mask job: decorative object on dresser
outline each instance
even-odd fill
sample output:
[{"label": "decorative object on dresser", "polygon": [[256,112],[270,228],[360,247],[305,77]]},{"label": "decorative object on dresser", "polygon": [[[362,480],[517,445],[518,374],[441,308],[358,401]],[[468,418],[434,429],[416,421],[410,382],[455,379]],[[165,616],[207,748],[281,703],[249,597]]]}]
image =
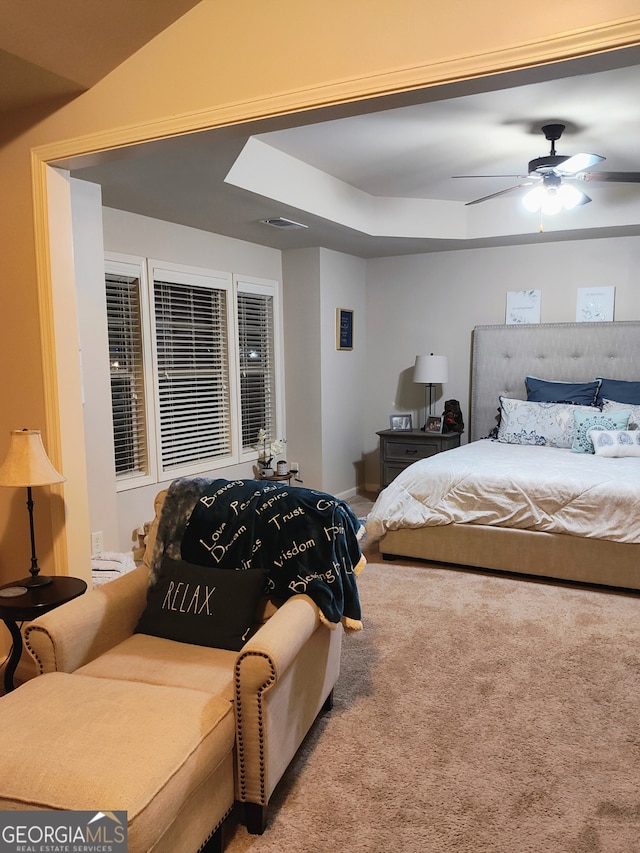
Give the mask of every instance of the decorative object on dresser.
[{"label": "decorative object on dresser", "polygon": [[433,415],[433,389],[435,384],[445,384],[448,380],[448,360],[446,356],[435,355],[432,353],[429,355],[420,355],[416,356],[413,374],[413,382],[417,383],[421,383],[425,385],[425,417],[423,430],[427,430],[427,419],[429,415]]},{"label": "decorative object on dresser", "polygon": [[390,484],[398,474],[414,462],[451,449],[460,445],[460,433],[445,434],[420,430],[403,431],[403,430],[381,430],[377,434],[380,438],[380,487],[384,488]]},{"label": "decorative object on dresser", "polygon": [[0,486],[15,487],[27,487],[27,505],[29,516],[31,547],[31,557],[30,578],[20,582],[29,588],[51,584],[51,577],[41,576],[36,555],[33,510],[32,486],[50,485],[64,482],[66,478],[55,469],[48,458],[42,442],[40,430],[25,430],[12,430],[8,452],[0,471]]},{"label": "decorative object on dresser", "polygon": [[390,421],[390,429],[394,431],[410,431],[413,429],[412,416],[411,414],[392,414],[389,419]]}]

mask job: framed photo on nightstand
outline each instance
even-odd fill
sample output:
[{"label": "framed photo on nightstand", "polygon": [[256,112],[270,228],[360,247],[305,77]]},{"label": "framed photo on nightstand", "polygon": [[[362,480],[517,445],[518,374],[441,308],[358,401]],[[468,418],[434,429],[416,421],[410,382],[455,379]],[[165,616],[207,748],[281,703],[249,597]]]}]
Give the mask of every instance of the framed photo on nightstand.
[{"label": "framed photo on nightstand", "polygon": [[443,416],[428,416],[426,426],[426,432],[442,433],[443,427]]},{"label": "framed photo on nightstand", "polygon": [[396,431],[411,431],[413,427],[412,420],[412,415],[410,414],[396,414],[390,415],[390,429]]}]

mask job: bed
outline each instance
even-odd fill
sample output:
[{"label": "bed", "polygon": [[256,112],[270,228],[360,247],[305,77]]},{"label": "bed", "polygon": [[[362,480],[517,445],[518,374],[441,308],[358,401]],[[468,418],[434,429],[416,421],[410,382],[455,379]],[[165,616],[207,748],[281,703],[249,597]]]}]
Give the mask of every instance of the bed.
[{"label": "bed", "polygon": [[[587,383],[599,377],[630,382],[640,381],[640,322],[618,322],[480,326],[473,329],[469,444],[416,463],[400,474],[378,497],[367,520],[368,537],[379,540],[380,551],[386,560],[401,557],[638,590],[640,581],[640,456],[617,458],[573,451],[577,448],[511,444],[504,431],[512,409],[519,411],[517,401],[527,401],[526,377],[540,377],[550,382]],[[502,441],[486,438],[497,426],[502,397]],[[605,404],[604,409],[625,417],[626,400],[621,405]],[[567,406],[575,419],[585,406],[574,403]],[[484,482],[485,496],[475,491],[474,475]],[[598,394],[599,408],[591,407],[591,413],[600,413],[603,398]],[[431,490],[425,509],[421,492]],[[605,432],[586,432],[590,437],[608,436]],[[589,426],[589,411],[579,417]],[[464,503],[472,514],[460,512]],[[637,416],[637,406],[628,409]]]}]

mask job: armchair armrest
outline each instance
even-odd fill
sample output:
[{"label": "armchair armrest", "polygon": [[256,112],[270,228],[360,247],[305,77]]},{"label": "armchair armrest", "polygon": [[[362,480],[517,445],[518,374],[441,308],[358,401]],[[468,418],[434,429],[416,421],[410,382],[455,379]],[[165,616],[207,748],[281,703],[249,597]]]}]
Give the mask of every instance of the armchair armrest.
[{"label": "armchair armrest", "polygon": [[237,799],[248,804],[254,804],[263,810],[257,822],[263,828],[270,796],[332,690],[339,675],[342,627],[329,627],[321,621],[317,606],[308,596],[300,595],[288,599],[245,645],[238,655],[235,666],[235,679],[237,784]]},{"label": "armchair armrest", "polygon": [[40,674],[55,671],[72,672],[121,642],[132,634],[145,605],[148,582],[148,567],[142,566],[123,576],[33,620],[24,630],[25,645],[36,662]]}]

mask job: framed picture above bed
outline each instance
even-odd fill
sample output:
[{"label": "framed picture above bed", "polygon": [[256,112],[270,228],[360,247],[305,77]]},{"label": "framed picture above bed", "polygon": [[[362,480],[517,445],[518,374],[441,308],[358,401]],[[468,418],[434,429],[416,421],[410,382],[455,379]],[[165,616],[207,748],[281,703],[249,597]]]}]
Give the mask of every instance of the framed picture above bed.
[{"label": "framed picture above bed", "polygon": [[408,414],[394,414],[390,415],[390,429],[396,431],[411,431],[413,428],[412,416],[409,412]]}]

